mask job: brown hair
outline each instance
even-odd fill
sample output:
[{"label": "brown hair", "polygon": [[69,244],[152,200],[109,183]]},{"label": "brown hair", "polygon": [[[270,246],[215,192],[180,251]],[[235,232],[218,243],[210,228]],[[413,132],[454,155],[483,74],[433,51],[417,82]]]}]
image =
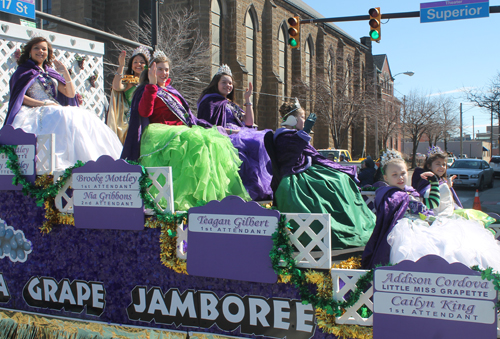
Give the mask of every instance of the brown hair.
[{"label": "brown hair", "polygon": [[293,115],[291,116],[299,117],[302,112],[304,112],[302,108],[301,107],[297,109],[296,103],[286,102],[282,104],[279,110],[279,112],[282,118],[283,118],[289,114]]},{"label": "brown hair", "polygon": [[[447,155],[444,153],[436,153],[427,157],[423,167],[425,171],[431,171],[432,165],[433,162],[439,159],[445,160],[446,163]],[[446,178],[447,176],[447,171],[445,171],[444,175],[440,178]]]},{"label": "brown hair", "polygon": [[171,62],[169,58],[165,56],[158,56],[150,61],[150,62],[147,69],[146,67],[142,72],[139,79],[139,85],[142,85],[149,84],[149,80],[148,73],[149,69],[152,65],[154,63],[158,64],[159,63],[166,62],[169,66],[170,67],[171,66]]},{"label": "brown hair", "polygon": [[47,57],[45,61],[43,63],[43,69],[47,66],[51,67],[52,65],[52,61],[54,60],[53,49],[51,44],[46,38],[42,37],[35,37],[28,41],[27,43],[22,49],[21,55],[18,61],[17,60],[18,65],[21,65],[28,61],[30,58],[31,51],[34,45],[35,45],[42,42],[46,42],[47,44]]},{"label": "brown hair", "polygon": [[[226,75],[230,77],[234,81],[233,77],[229,74],[223,72],[223,73],[216,74],[212,79],[210,83],[202,92],[198,100],[198,104],[200,102],[203,97],[207,94],[218,93],[216,94],[221,94],[218,89],[218,84],[222,76]],[[234,101],[234,83],[233,85],[233,90],[227,95],[227,99]]]},{"label": "brown hair", "polygon": [[129,75],[134,75],[134,73],[132,65],[135,58],[138,57],[138,56],[143,58],[147,66],[148,64],[148,58],[142,53],[138,53],[129,59],[127,66],[127,69],[126,74]]}]

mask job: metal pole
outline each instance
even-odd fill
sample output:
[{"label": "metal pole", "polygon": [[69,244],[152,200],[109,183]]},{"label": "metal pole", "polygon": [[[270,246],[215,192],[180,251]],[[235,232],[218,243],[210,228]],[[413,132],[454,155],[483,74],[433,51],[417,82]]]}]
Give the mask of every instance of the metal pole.
[{"label": "metal pole", "polygon": [[492,154],[493,140],[493,111],[494,113],[493,107],[493,103],[491,103],[491,119],[490,142],[490,158]]},{"label": "metal pole", "polygon": [[157,0],[151,0],[151,13],[152,25],[151,30],[152,28],[151,35],[152,33],[151,42],[152,46],[154,50],[157,50],[158,44],[158,15],[159,9]]},{"label": "metal pole", "polygon": [[[40,0],[40,11],[44,12],[43,11],[43,0]],[[43,20],[40,20],[40,29],[43,29]]]},{"label": "metal pole", "polygon": [[403,111],[402,128],[402,152],[404,158],[404,153],[405,135],[405,117],[406,109],[405,94],[403,97]]},{"label": "metal pole", "polygon": [[475,116],[472,117],[473,123],[473,133],[472,140],[475,140],[474,132],[475,132],[474,117]]},{"label": "metal pole", "polygon": [[[143,44],[109,33],[96,29],[68,20],[49,14],[36,10],[36,17],[65,26],[73,28],[105,39],[135,48],[136,47],[143,46]],[[148,46],[145,47],[151,50],[153,49]]]},{"label": "metal pole", "polygon": [[460,103],[460,158],[464,157],[463,156],[463,132],[462,109],[462,103]]}]

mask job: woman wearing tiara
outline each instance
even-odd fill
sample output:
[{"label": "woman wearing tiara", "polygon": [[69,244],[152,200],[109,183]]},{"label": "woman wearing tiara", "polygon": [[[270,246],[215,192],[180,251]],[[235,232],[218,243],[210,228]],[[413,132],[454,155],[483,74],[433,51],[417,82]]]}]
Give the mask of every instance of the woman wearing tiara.
[{"label": "woman wearing tiara", "polygon": [[130,114],[130,108],[133,96],[139,82],[139,77],[142,72],[148,63],[150,58],[150,51],[144,46],[140,46],[134,50],[131,57],[128,62],[127,69],[124,77],[124,71],[126,52],[122,51],[119,57],[119,66],[112,83],[111,100],[107,118],[107,124],[119,137],[121,142],[124,143],[128,129]]},{"label": "woman wearing tiara", "polygon": [[[117,136],[92,112],[74,106],[78,106],[75,96],[75,87],[65,66],[54,58],[51,44],[43,37],[39,36],[33,38],[26,44],[18,61],[19,66],[10,80],[10,97],[8,111],[4,124],[9,124],[16,128],[21,128],[26,132],[38,135],[49,134],[55,134],[55,170],[62,170],[73,165],[79,160],[84,161],[95,160],[102,155],[108,155],[114,158],[119,158],[122,146]],[[53,63],[56,69],[51,68]]]},{"label": "woman wearing tiara", "polygon": [[252,94],[252,82],[244,93],[245,102],[243,111],[234,101],[234,92],[232,72],[227,65],[222,65],[207,88],[203,91],[198,101],[198,117],[214,125],[221,126],[239,152],[239,156],[243,163],[239,172],[243,182],[253,200],[266,200],[272,198],[272,191],[270,185],[272,178],[270,160],[264,145],[264,136],[268,130],[258,131],[254,128],[254,115],[250,98]]},{"label": "woman wearing tiara", "polygon": [[146,167],[172,166],[172,172],[175,210],[186,210],[196,205],[201,201],[220,200],[229,195],[235,195],[250,200],[238,174],[240,163],[237,151],[232,145],[229,139],[222,135],[206,121],[196,118],[191,112],[187,103],[180,93],[171,86],[169,77],[170,61],[163,52],[155,52],[149,68],[141,74],[140,83],[132,101],[130,125],[122,155],[123,159],[137,160]]},{"label": "woman wearing tiara", "polygon": [[[278,209],[283,213],[329,213],[331,217],[331,241],[333,249],[341,249],[349,247],[364,246],[370,237],[375,224],[375,217],[365,203],[356,185],[356,171],[355,166],[343,166],[327,159],[320,155],[314,147],[310,145],[310,133],[317,117],[312,113],[305,121],[305,112],[296,99],[295,103],[284,103],[279,110],[283,119],[282,128],[278,129],[274,135],[276,162],[281,178],[273,177],[273,188]],[[313,228],[316,234],[320,231]]]}]

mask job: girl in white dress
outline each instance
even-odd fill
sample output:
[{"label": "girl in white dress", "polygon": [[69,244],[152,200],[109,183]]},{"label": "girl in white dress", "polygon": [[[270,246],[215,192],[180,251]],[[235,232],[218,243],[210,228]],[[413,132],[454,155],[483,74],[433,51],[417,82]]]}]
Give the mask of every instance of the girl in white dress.
[{"label": "girl in white dress", "polygon": [[[35,37],[27,43],[18,62],[19,66],[10,81],[10,96],[9,107],[5,122],[28,133],[39,135],[48,134],[55,134],[55,170],[63,170],[73,165],[79,160],[86,162],[92,160],[96,160],[102,155],[108,155],[117,160],[120,156],[122,147],[121,143],[116,135],[93,113],[87,110],[77,107],[78,103],[75,98],[75,88],[68,71],[62,63],[54,59],[51,44],[43,37]],[[53,62],[55,70],[51,68]]]}]

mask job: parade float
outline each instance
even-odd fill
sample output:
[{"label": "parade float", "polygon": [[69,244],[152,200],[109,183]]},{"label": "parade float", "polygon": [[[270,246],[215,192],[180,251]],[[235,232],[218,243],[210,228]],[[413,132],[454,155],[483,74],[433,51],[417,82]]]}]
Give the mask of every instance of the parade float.
[{"label": "parade float", "polygon": [[[450,264],[437,256],[427,256],[414,263],[406,261],[397,265],[369,270],[359,270],[359,259],[353,257],[333,265],[330,241],[330,215],[282,213],[272,208],[230,196],[220,201],[201,202],[188,211],[174,211],[170,168],[147,168],[105,156],[85,164],[78,163],[63,172],[53,172],[53,135],[35,136],[5,125],[0,131],[0,333],[7,338],[223,338],[227,337],[314,338],[427,338],[495,338],[498,332],[496,305],[500,277],[489,270],[473,270],[461,264]],[[374,191],[366,191],[364,195],[368,204],[373,201]],[[67,51],[57,54],[68,58],[72,52],[70,40]],[[310,227],[313,223],[323,225],[317,233]],[[103,87],[98,78],[95,92]],[[103,60],[93,56],[96,66]]]}]

